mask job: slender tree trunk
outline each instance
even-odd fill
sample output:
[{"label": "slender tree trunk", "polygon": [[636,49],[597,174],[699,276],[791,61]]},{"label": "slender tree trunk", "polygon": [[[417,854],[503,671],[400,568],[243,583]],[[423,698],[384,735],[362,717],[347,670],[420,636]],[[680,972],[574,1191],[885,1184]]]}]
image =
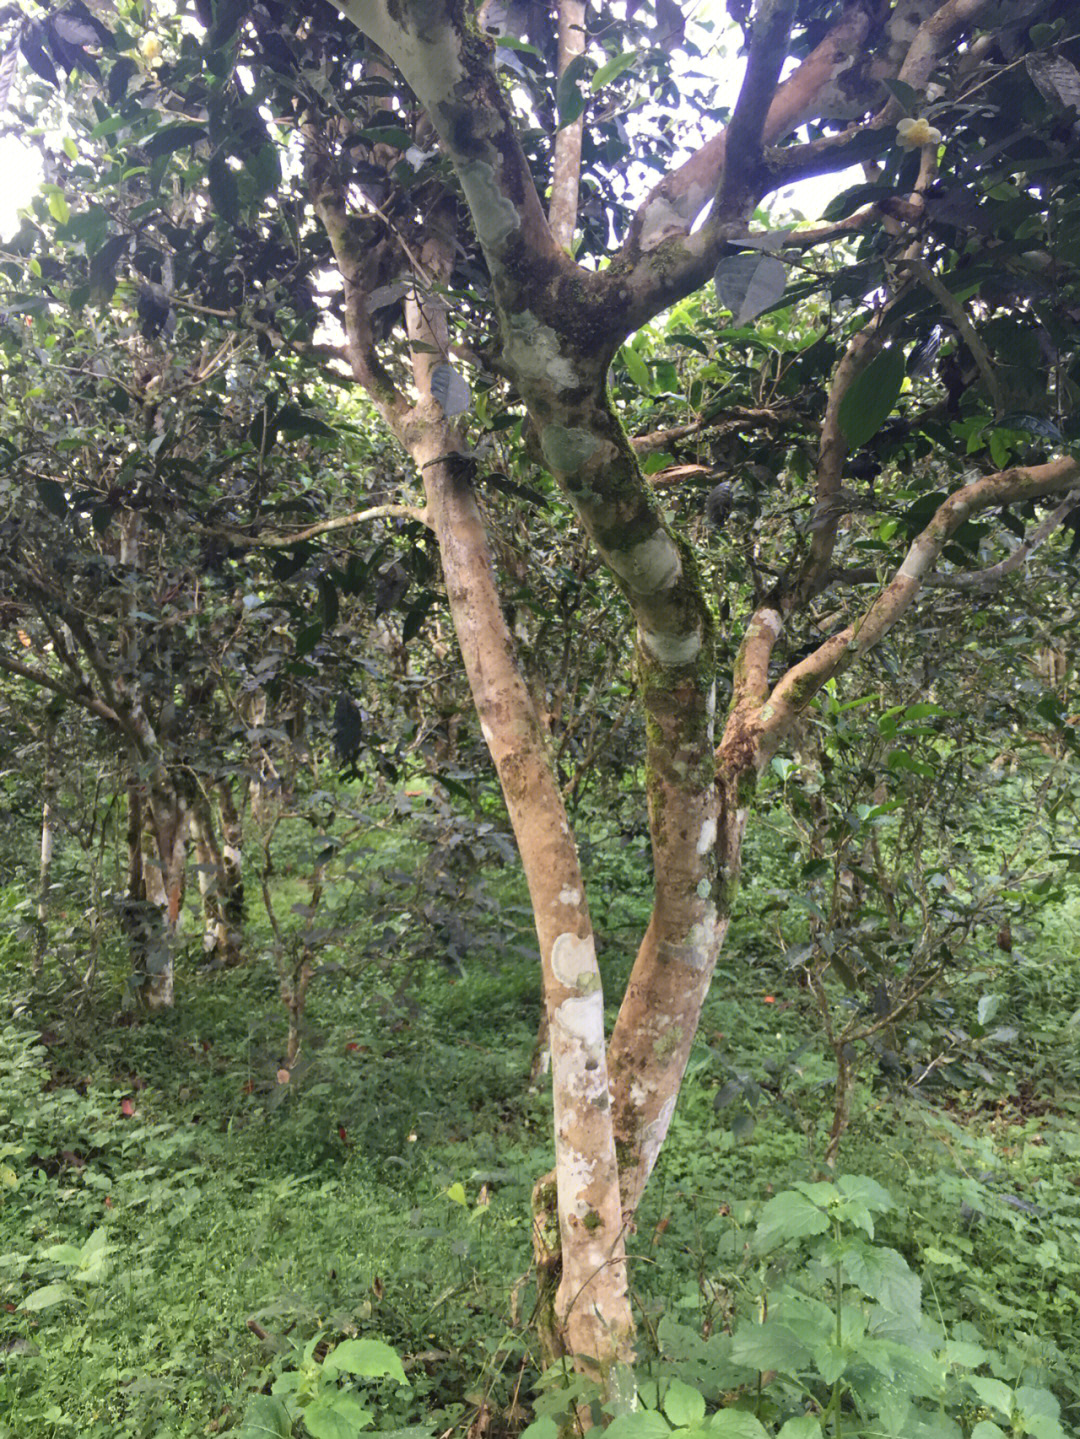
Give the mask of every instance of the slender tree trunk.
[{"label": "slender tree trunk", "polygon": [[143,857],[144,807],[143,789],[139,781],[129,773],[126,786],[127,802],[126,846],[127,850],[127,897],[129,901],[140,903],[147,899]]},{"label": "slender tree trunk", "polygon": [[226,932],[226,948],[223,956],[225,964],[236,965],[243,961],[243,939],[245,919],[245,897],[242,860],[243,846],[242,819],[235,805],[231,781],[223,778],[215,786],[221,833],[222,887],[221,906]]},{"label": "slender tree trunk", "polygon": [[[450,610],[482,733],[497,771],[529,888],[540,948],[545,1001],[551,1029],[559,1259],[547,1276],[557,1287],[550,1303],[552,1344],[606,1381],[633,1352],[633,1328],[626,1273],[624,1235],[607,1070],[602,986],[576,847],[549,755],[546,734],[519,667],[499,599],[489,547],[464,455],[466,445],[431,394],[431,373],[450,350],[445,311],[410,301],[407,311],[415,381],[421,400],[413,407],[395,389],[374,355],[364,293],[364,250],[334,177],[315,141],[307,164],[315,206],[328,234],[345,282],[347,330],[352,367],[424,477],[428,521],[438,542]],[[431,215],[421,261],[431,274],[447,277],[453,251],[452,224],[441,234],[446,212]]]},{"label": "slender tree trunk", "polygon": [[55,816],[57,779],[55,765],[55,732],[56,716],[47,710],[44,731],[44,753],[42,791],[42,813],[38,897],[32,967],[34,974],[41,974],[48,940],[48,899],[55,842]]},{"label": "slender tree trunk", "polygon": [[199,793],[192,804],[189,821],[197,868],[197,880],[203,911],[203,951],[223,964],[227,946],[227,928],[223,914],[224,860],[214,829],[212,812],[208,800]]},{"label": "slender tree trunk", "polygon": [[[171,1007],[174,997],[174,952],[183,900],[186,871],[186,833],[188,822],[186,806],[181,796],[173,790],[152,785],[148,799],[138,781],[129,782],[128,844],[129,856],[129,888],[124,910],[124,920],[132,950],[134,986],[140,1003],[150,1010]],[[148,818],[155,859],[148,865],[143,849],[144,815]]]},{"label": "slender tree trunk", "polygon": [[633,1327],[628,1298],[623,1223],[608,1084],[601,982],[576,846],[548,754],[546,736],[516,661],[499,602],[482,523],[472,491],[439,456],[446,454],[445,437],[431,433],[423,445],[434,464],[421,457],[430,517],[439,542],[450,606],[482,730],[500,779],[530,892],[542,959],[545,998],[551,1037],[560,1264],[549,1267],[548,1278],[558,1286],[550,1301],[549,1349],[572,1354],[585,1368],[597,1363],[602,1372],[631,1353]]},{"label": "slender tree trunk", "polygon": [[271,814],[270,801],[270,791],[280,787],[280,778],[257,733],[266,725],[268,701],[265,691],[259,690],[250,695],[247,704],[247,719],[252,737],[249,788],[249,800],[252,818],[260,828],[267,823]]}]

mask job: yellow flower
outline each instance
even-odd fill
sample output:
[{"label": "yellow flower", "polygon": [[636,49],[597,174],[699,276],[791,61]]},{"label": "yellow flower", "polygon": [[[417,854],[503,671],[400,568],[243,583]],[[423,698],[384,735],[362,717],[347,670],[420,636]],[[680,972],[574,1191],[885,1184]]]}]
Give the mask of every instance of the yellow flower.
[{"label": "yellow flower", "polygon": [[160,57],[161,49],[160,39],[155,34],[145,34],[139,42],[139,53],[145,61],[151,64]]},{"label": "yellow flower", "polygon": [[904,147],[912,149],[931,144],[939,144],[942,140],[942,133],[931,125],[923,116],[918,118],[904,118],[897,123],[898,142]]}]

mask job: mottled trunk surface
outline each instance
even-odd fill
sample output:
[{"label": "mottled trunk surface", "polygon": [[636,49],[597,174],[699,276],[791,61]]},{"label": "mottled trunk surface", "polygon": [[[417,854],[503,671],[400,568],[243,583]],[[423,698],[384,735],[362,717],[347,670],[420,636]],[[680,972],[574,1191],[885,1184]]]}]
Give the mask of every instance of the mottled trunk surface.
[{"label": "mottled trunk surface", "polygon": [[[498,773],[530,891],[540,949],[551,1045],[555,1139],[558,1245],[549,1229],[546,1250],[548,1352],[570,1353],[580,1365],[604,1374],[631,1354],[633,1328],[628,1297],[622,1213],[607,1072],[602,988],[576,847],[547,750],[547,738],[513,654],[513,646],[499,603],[482,523],[470,485],[455,477],[453,465],[423,462],[429,512],[439,543],[450,606],[483,734]],[[554,1225],[550,1204],[546,1224]]]},{"label": "mottled trunk surface", "polygon": [[242,820],[235,803],[231,782],[224,779],[217,784],[215,791],[220,822],[222,877],[221,909],[226,929],[226,947],[223,957],[226,964],[232,965],[244,962],[243,940],[246,911],[246,904],[243,871],[243,835]]},{"label": "mottled trunk surface", "polygon": [[56,773],[55,762],[55,719],[51,714],[46,717],[44,736],[44,757],[42,787],[42,815],[37,908],[32,965],[35,975],[42,971],[48,939],[48,901],[55,842]]},{"label": "mottled trunk surface", "polygon": [[174,1001],[174,954],[185,888],[187,813],[183,799],[174,792],[153,789],[146,804],[155,860],[148,865],[143,857],[144,901],[130,907],[129,932],[132,938],[135,986],[140,1003],[149,1010],[171,1007]]},{"label": "mottled trunk surface", "polygon": [[203,952],[223,964],[228,946],[228,934],[223,911],[224,873],[224,861],[214,828],[210,805],[203,795],[195,799],[189,818],[190,829],[196,864],[196,873],[203,914]]}]

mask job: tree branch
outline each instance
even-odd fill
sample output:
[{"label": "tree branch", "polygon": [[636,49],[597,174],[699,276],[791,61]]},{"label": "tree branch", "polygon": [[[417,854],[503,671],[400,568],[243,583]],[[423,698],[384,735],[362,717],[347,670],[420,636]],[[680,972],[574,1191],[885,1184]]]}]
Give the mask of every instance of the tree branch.
[{"label": "tree branch", "polygon": [[387,518],[406,518],[427,525],[428,521],[425,508],[390,504],[370,508],[315,523],[301,530],[285,535],[250,535],[242,531],[221,527],[208,528],[205,532],[228,541],[233,546],[246,549],[265,548],[284,548],[299,544],[324,534],[348,528],[369,521]]},{"label": "tree branch", "polygon": [[409,407],[380,360],[375,345],[364,275],[365,247],[358,232],[356,220],[347,208],[339,179],[318,135],[308,125],[304,129],[305,148],[304,163],[305,176],[314,208],[328,236],[344,286],[346,354],[355,379],[362,385],[392,429],[396,428]]},{"label": "tree branch", "polygon": [[[553,238],[564,250],[570,252],[577,221],[582,150],[585,116],[584,110],[576,120],[559,128],[555,133],[552,163],[551,196],[548,218]],[[585,51],[586,43],[585,8],[584,0],[558,0],[558,74],[561,78],[571,62]]]},{"label": "tree branch", "polygon": [[36,669],[6,655],[0,654],[0,669],[60,696],[104,720],[127,737],[132,737],[130,730],[117,713],[99,697],[90,692],[65,684],[51,676],[47,672]]},{"label": "tree branch", "polygon": [[840,423],[840,409],[852,385],[884,347],[884,311],[879,311],[871,324],[855,333],[837,367],[829,391],[819,439],[816,485],[817,506],[812,524],[809,551],[794,584],[784,597],[783,609],[789,614],[806,603],[824,587],[831,566],[839,523],[847,509],[835,502],[841,491],[843,470],[849,447]]},{"label": "tree branch", "polygon": [[781,409],[733,407],[723,411],[699,418],[684,425],[649,432],[631,439],[631,444],[638,455],[648,454],[702,433],[722,433],[749,428],[772,428],[781,426],[792,418],[791,413]]},{"label": "tree branch", "polygon": [[[652,251],[665,237],[688,234],[699,212],[721,186],[729,134],[725,129],[711,138],[682,165],[660,180],[642,203],[632,221],[623,250],[628,254]],[[766,143],[777,142],[813,113],[816,97],[853,63],[866,39],[869,25],[864,8],[855,5],[842,15],[827,36],[787,79],[774,89],[763,134]]]},{"label": "tree branch", "polygon": [[1080,461],[1070,457],[1031,467],[1016,467],[990,475],[952,494],[939,507],[925,529],[916,537],[895,576],[860,619],[837,633],[779,680],[761,709],[758,721],[758,752],[763,759],[773,754],[797,717],[829,678],[841,673],[882,639],[909,609],[949,539],[969,517],[989,508],[1074,489],[1080,473]]},{"label": "tree branch", "polygon": [[977,572],[948,575],[929,574],[923,582],[928,586],[976,592],[988,592],[1020,568],[1025,562],[1061,525],[1065,519],[1080,502],[1080,489],[1072,491],[1017,547],[1009,556],[996,564]]},{"label": "tree branch", "polygon": [[990,355],[961,304],[932,270],[923,262],[915,258],[906,258],[899,263],[897,268],[909,272],[936,299],[956,326],[975,361],[994,407],[995,416],[1000,418],[1005,408],[1004,398]]},{"label": "tree branch", "polygon": [[775,100],[779,75],[787,53],[795,10],[795,0],[760,0],[755,12],[746,71],[727,134],[722,177],[718,188],[715,214],[718,221],[742,216],[756,204],[760,180],[759,174],[767,123]]},{"label": "tree branch", "polygon": [[[912,41],[897,77],[918,92],[924,91],[939,57],[971,23],[990,7],[994,0],[949,0],[923,22]],[[895,124],[903,115],[905,106],[893,95],[879,114],[878,121],[882,124]]]}]

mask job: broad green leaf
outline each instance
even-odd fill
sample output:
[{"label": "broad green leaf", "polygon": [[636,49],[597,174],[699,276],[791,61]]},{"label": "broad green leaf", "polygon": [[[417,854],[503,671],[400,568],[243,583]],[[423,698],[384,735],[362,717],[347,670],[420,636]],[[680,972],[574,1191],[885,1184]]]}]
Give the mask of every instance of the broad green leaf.
[{"label": "broad green leaf", "polygon": [[921,1313],[921,1282],[900,1254],[889,1248],[868,1245],[853,1239],[845,1247],[842,1259],[844,1271],[850,1281],[889,1312],[916,1323]]},{"label": "broad green leaf", "polygon": [[808,1347],[781,1323],[770,1319],[763,1324],[744,1323],[737,1328],[732,1338],[731,1358],[734,1363],[759,1371],[775,1369],[789,1375],[799,1374],[812,1366],[814,1356]]},{"label": "broad green leaf", "polygon": [[579,82],[583,81],[592,61],[583,53],[573,58],[558,81],[556,98],[560,129],[576,121],[583,112],[586,104],[586,98],[580,89]]},{"label": "broad green leaf", "polygon": [[244,167],[245,172],[252,181],[259,196],[265,196],[280,187],[282,177],[280,155],[277,147],[267,143],[245,159]]},{"label": "broad green leaf", "polygon": [[549,1415],[543,1415],[535,1420],[522,1431],[518,1439],[558,1439],[559,1433],[559,1427],[555,1420]]},{"label": "broad green leaf", "polygon": [[648,394],[652,393],[652,380],[648,366],[639,353],[631,345],[627,345],[622,348],[621,354],[629,376],[642,392]]},{"label": "broad green leaf", "polygon": [[70,1266],[79,1264],[83,1256],[83,1250],[78,1246],[64,1243],[49,1246],[43,1250],[43,1257],[54,1263]]},{"label": "broad green leaf", "polygon": [[698,1391],[679,1379],[673,1379],[668,1386],[663,1399],[663,1411],[673,1425],[684,1428],[700,1424],[705,1415],[705,1400]]},{"label": "broad green leaf", "polygon": [[960,1367],[975,1368],[989,1362],[990,1354],[980,1345],[969,1341],[949,1340],[941,1347],[940,1356],[945,1363]]},{"label": "broad green leaf", "polygon": [[212,157],[207,166],[207,183],[213,203],[221,218],[230,226],[238,223],[240,215],[239,190],[236,174],[228,164],[224,155],[220,151]]},{"label": "broad green leaf", "polygon": [[331,1351],[323,1362],[323,1370],[345,1372],[364,1377],[392,1377],[405,1386],[408,1382],[400,1358],[395,1350],[385,1342],[369,1339],[345,1340]]},{"label": "broad green leaf", "polygon": [[54,190],[47,198],[48,209],[52,217],[58,224],[66,225],[70,218],[70,210],[66,199],[60,191]]},{"label": "broad green leaf", "polygon": [[634,65],[639,57],[637,51],[629,51],[621,54],[608,61],[595,72],[590,83],[591,92],[595,94]]},{"label": "broad green leaf", "polygon": [[354,1439],[359,1430],[369,1427],[373,1419],[372,1411],[364,1407],[356,1395],[345,1392],[335,1392],[331,1391],[320,1395],[303,1410],[303,1421],[312,1439]]},{"label": "broad green leaf", "polygon": [[289,1413],[283,1402],[268,1395],[258,1394],[249,1400],[241,1426],[236,1435],[236,1439],[291,1439],[293,1428]]},{"label": "broad green leaf", "polygon": [[189,148],[200,141],[207,138],[207,131],[204,125],[181,122],[159,128],[143,142],[142,149],[153,158],[170,154],[182,148]]},{"label": "broad green leaf", "polygon": [[971,1439],[1006,1439],[1004,1431],[996,1424],[988,1420],[982,1420],[975,1425],[971,1432]]},{"label": "broad green leaf", "polygon": [[720,303],[732,313],[734,322],[737,327],[748,323],[765,310],[776,304],[783,296],[787,281],[787,269],[783,262],[774,256],[755,254],[738,254],[725,257],[716,268],[714,279]]},{"label": "broad green leaf", "polygon": [[312,652],[321,639],[324,633],[324,626],[321,619],[302,628],[298,633],[296,638],[295,653],[297,657],[302,657]]},{"label": "broad green leaf", "polygon": [[905,363],[903,351],[898,345],[884,350],[855,378],[841,402],[838,415],[840,426],[850,447],[855,450],[866,444],[879,429],[891,412],[900,394],[905,376]]},{"label": "broad green leaf", "polygon": [[54,1283],[35,1290],[23,1300],[18,1307],[22,1310],[29,1312],[40,1311],[68,1301],[75,1297],[75,1293],[70,1286],[64,1283]]},{"label": "broad green leaf", "polygon": [[884,82],[886,86],[904,107],[908,114],[913,116],[917,113],[919,105],[918,95],[911,85],[896,79],[886,79]]},{"label": "broad green leaf", "polygon": [[819,1420],[812,1415],[803,1415],[786,1421],[780,1430],[777,1439],[821,1439],[821,1428]]},{"label": "broad green leaf", "polygon": [[667,1439],[671,1434],[671,1427],[660,1413],[651,1409],[642,1408],[637,1410],[617,1416],[605,1432],[605,1436],[611,1435],[613,1439]]},{"label": "broad green leaf", "polygon": [[977,1376],[969,1378],[968,1382],[975,1393],[982,1402],[995,1408],[1010,1419],[1015,1407],[1015,1392],[1006,1384],[998,1379]]},{"label": "broad green leaf", "polygon": [[1015,1398],[1019,1418],[1025,1434],[1030,1434],[1035,1439],[1066,1439],[1060,1420],[1060,1407],[1054,1395],[1044,1388],[1021,1385],[1016,1391]]},{"label": "broad green leaf", "polygon": [[830,1222],[824,1210],[796,1191],[785,1191],[765,1203],[758,1220],[755,1247],[760,1251],[765,1251],[784,1241],[822,1233],[828,1230]]},{"label": "broad green leaf", "polygon": [[837,1188],[845,1199],[856,1200],[873,1213],[885,1213],[895,1209],[896,1205],[888,1191],[876,1181],[866,1176],[844,1175],[837,1180]]},{"label": "broad green leaf", "polygon": [[1003,995],[984,995],[979,999],[977,1009],[977,1017],[979,1025],[984,1026],[991,1022],[996,1015],[1003,1001]]},{"label": "broad green leaf", "polygon": [[411,132],[399,126],[388,125],[367,127],[356,132],[358,138],[371,141],[375,143],[393,146],[404,151],[413,146],[414,142],[414,137]]},{"label": "broad green leaf", "polygon": [[743,1410],[729,1408],[720,1410],[711,1416],[708,1426],[711,1435],[720,1436],[720,1439],[768,1439],[767,1431],[755,1416]]}]

